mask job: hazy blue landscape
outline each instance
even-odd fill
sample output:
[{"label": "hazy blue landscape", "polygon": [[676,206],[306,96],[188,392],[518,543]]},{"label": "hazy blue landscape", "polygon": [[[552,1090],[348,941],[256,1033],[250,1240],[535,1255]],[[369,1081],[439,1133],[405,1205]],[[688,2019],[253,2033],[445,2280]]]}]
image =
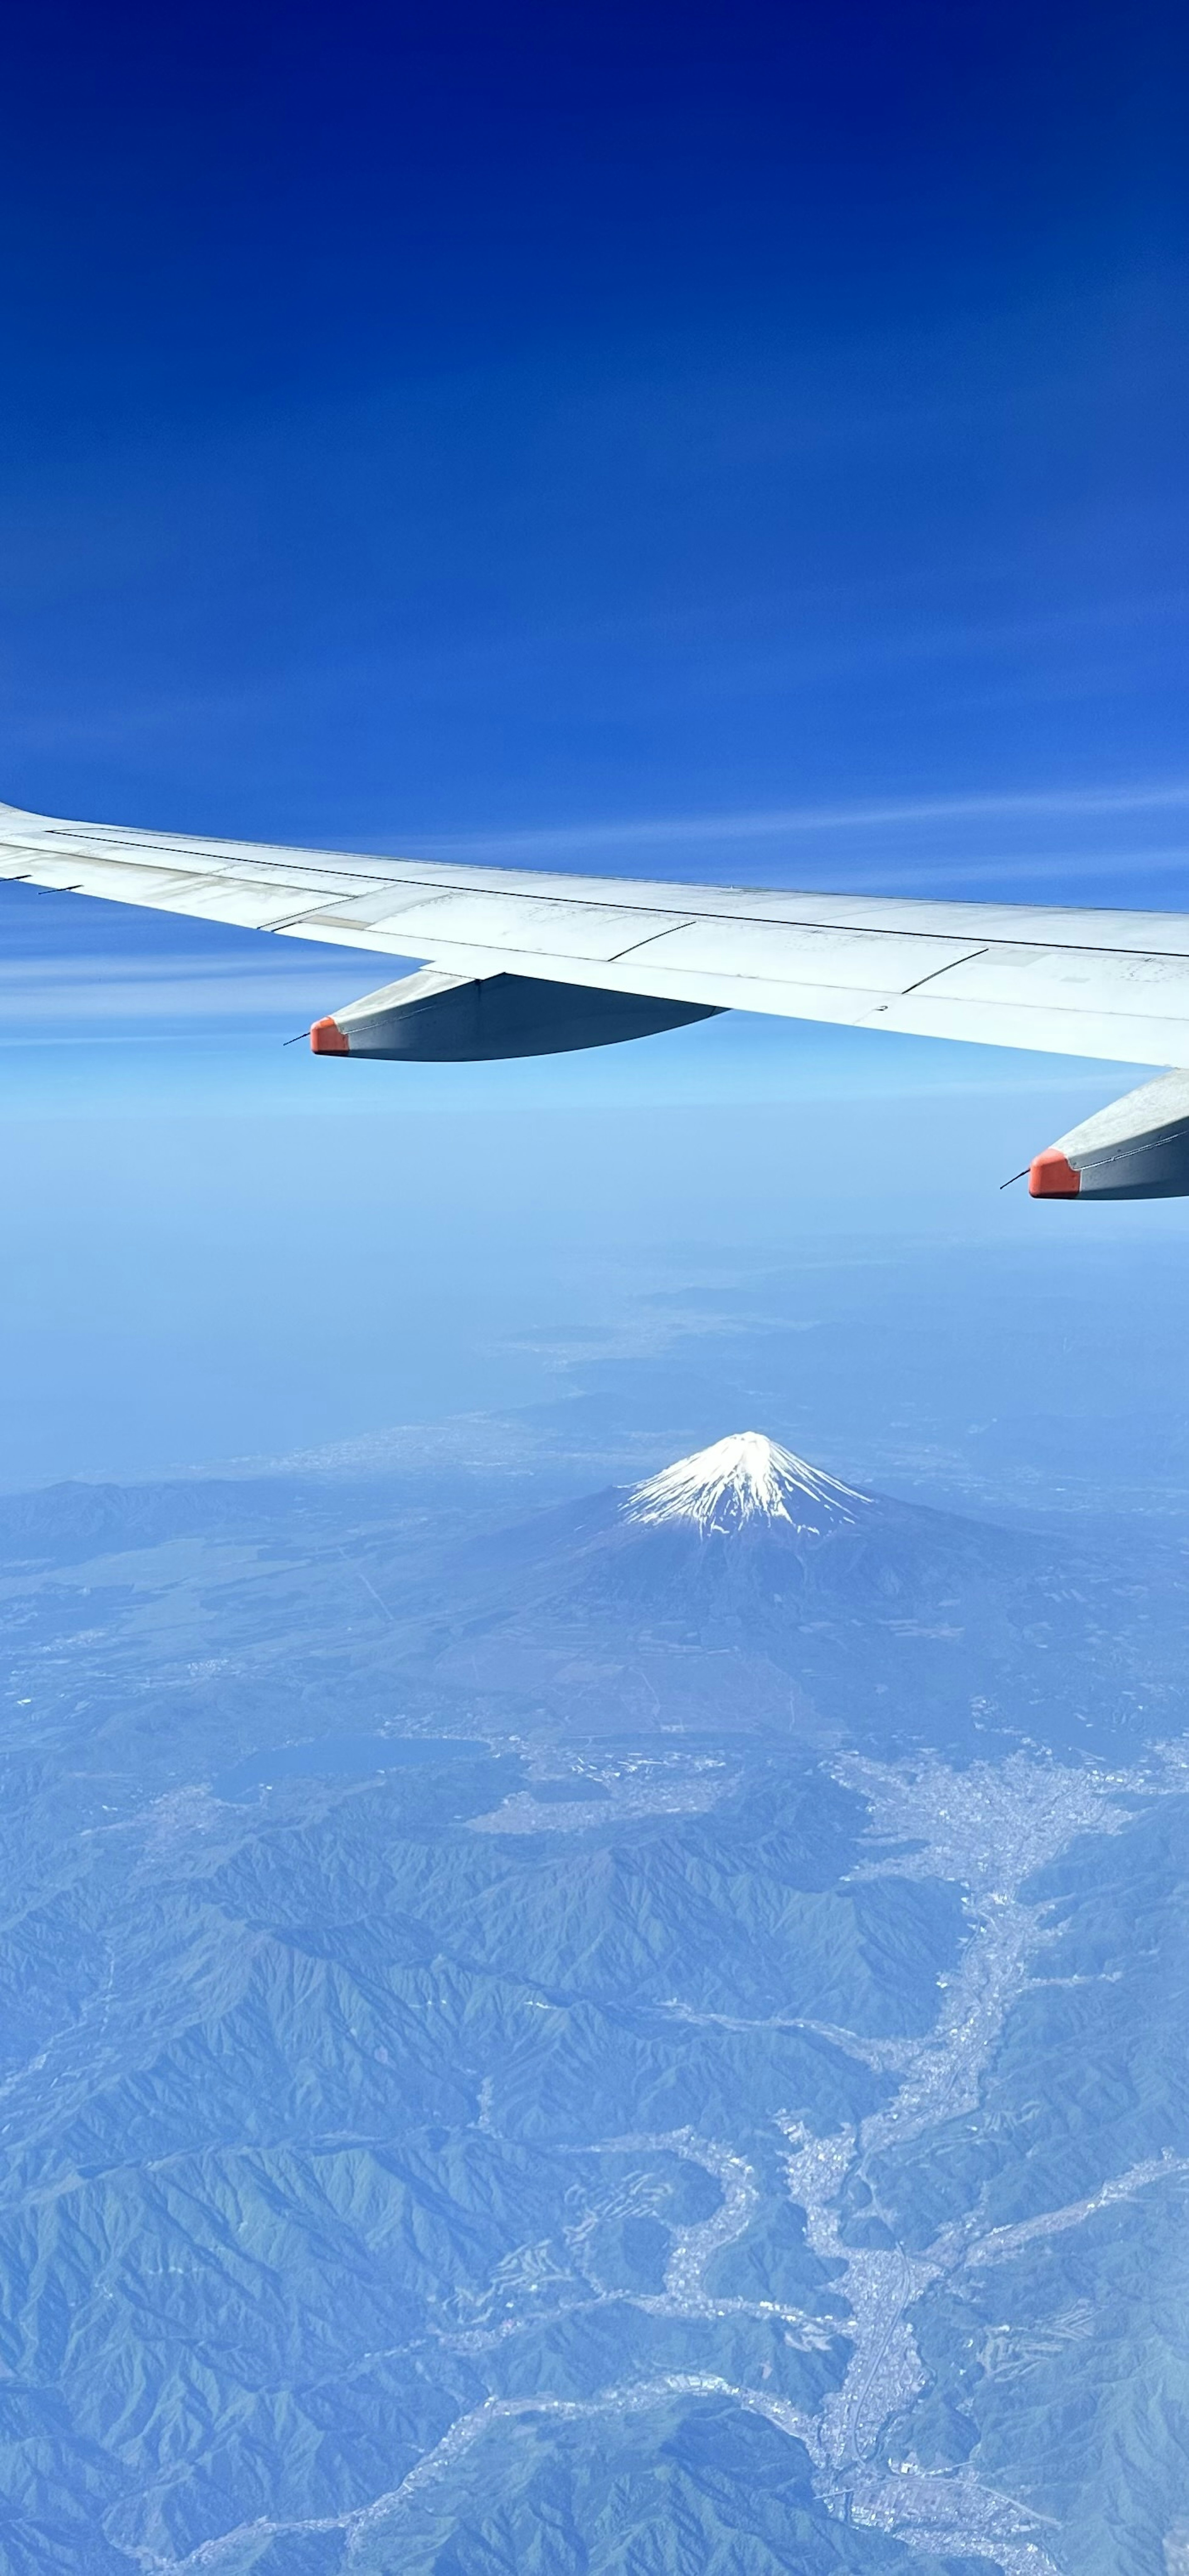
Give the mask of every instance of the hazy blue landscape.
[{"label": "hazy blue landscape", "polygon": [[699,1453],[673,1484],[664,1452],[605,1466],[622,1432],[599,1364],[568,1418],[470,1417],[272,1468],[138,1485],[68,1483],[0,1501],[8,1683],[4,1710],[2,2540],[13,2576],[209,2569],[226,2576],[488,2576],[488,2571],[899,2571],[908,2576],[1136,2576],[1178,2565],[1189,2472],[1189,2337],[1180,2252],[1189,2184],[1189,2075],[1183,2043],[1189,1748],[1183,1671],[1189,1564],[1176,1492],[1142,1515],[1072,1494],[1047,1515],[884,1495],[758,1442]]},{"label": "hazy blue landscape", "polygon": [[737,1009],[632,1045],[508,1061],[368,1062],[297,1042],[402,970],[402,960],[291,938],[313,915],[74,866],[0,885],[0,2576],[1189,2576],[1189,1201],[1032,1204],[1024,1174],[1069,1131],[1162,1069],[1114,1060],[1138,1024],[1069,955],[1070,1015],[978,1016],[917,1038],[819,931],[900,898],[1040,909],[948,922],[1011,949],[1022,990],[1088,908],[1110,991],[1183,1014],[1189,913],[1189,15],[1163,0],[39,0],[6,21],[0,158],[0,801],[130,833],[453,867],[829,896],[809,943],[841,979],[815,1024]]}]

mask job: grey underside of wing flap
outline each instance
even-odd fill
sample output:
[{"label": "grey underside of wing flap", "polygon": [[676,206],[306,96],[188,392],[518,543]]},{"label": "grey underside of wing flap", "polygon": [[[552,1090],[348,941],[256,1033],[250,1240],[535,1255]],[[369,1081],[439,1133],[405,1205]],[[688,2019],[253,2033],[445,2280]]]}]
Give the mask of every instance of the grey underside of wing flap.
[{"label": "grey underside of wing flap", "polygon": [[595,1048],[671,1029],[717,1014],[713,1007],[664,1000],[580,985],[500,973],[478,978],[454,976],[430,969],[387,986],[335,1014],[331,1024],[347,1042],[344,1050],[329,1045],[318,1050],[395,1061],[481,1061]]}]

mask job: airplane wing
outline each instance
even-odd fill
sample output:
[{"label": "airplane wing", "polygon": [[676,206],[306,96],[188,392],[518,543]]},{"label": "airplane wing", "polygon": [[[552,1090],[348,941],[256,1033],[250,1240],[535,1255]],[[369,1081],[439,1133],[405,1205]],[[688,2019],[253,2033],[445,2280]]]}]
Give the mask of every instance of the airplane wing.
[{"label": "airplane wing", "polygon": [[[0,806],[0,878],[426,962],[427,966],[317,1023],[310,1037],[317,1053],[445,1060],[533,1053],[607,1043],[729,1009],[1164,1067],[1189,1066],[1189,914],[953,902],[606,879],[312,851],[73,822]],[[1189,1090],[1178,1073],[1137,1093],[1147,1125],[1133,1133],[1118,1103],[1104,1144],[1092,1119],[1031,1167],[1036,1196],[1172,1195],[1189,1191]],[[1159,1174],[1143,1157],[1159,1134]]]}]

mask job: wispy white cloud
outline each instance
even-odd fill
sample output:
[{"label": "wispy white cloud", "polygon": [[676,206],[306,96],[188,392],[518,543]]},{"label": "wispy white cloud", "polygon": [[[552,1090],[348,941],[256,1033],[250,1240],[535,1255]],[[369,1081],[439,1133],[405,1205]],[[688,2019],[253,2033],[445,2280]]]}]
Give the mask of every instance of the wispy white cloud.
[{"label": "wispy white cloud", "polygon": [[1100,820],[1189,811],[1189,779],[1104,786],[806,804],[728,812],[646,817],[479,835],[439,836],[419,844],[441,856],[477,858],[632,846],[723,843],[829,832],[875,832],[916,824]]},{"label": "wispy white cloud", "polygon": [[58,1042],[73,1029],[91,1039],[129,1025],[214,1022],[299,1026],[340,999],[350,978],[305,955],[270,954],[266,967],[244,959],[194,961],[185,957],[89,957],[81,954],[0,961],[0,1039],[27,1043],[41,1026]]}]

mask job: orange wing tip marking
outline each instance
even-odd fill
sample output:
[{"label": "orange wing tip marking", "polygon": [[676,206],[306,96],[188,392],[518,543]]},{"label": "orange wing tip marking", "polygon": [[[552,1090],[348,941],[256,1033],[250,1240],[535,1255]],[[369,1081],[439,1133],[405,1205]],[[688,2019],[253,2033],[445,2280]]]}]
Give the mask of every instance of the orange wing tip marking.
[{"label": "orange wing tip marking", "polygon": [[313,1052],[319,1054],[345,1055],[350,1052],[348,1036],[329,1015],[314,1023],[310,1031],[310,1045]]},{"label": "orange wing tip marking", "polygon": [[1080,1193],[1081,1174],[1057,1148],[1047,1149],[1032,1160],[1029,1172],[1029,1192],[1032,1197],[1074,1197]]}]

